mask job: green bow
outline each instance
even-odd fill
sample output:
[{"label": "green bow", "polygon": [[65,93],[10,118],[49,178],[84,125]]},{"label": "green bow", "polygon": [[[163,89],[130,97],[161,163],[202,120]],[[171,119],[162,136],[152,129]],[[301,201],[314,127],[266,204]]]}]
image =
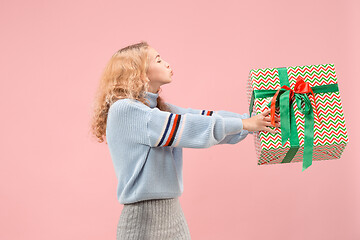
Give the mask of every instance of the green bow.
[{"label": "green bow", "polygon": [[[283,147],[289,138],[290,140],[290,148],[281,163],[290,163],[296,154],[299,148],[299,141],[296,124],[294,110],[292,106],[291,91],[287,90],[290,86],[286,67],[283,68],[277,68],[279,74],[280,84],[283,87],[279,90],[253,90],[249,109],[251,118],[255,98],[263,98],[272,97],[279,91],[275,101],[276,107],[280,107],[281,134],[282,142]],[[313,148],[314,128],[314,119],[313,108],[310,99],[306,93],[299,93],[293,92],[296,100],[297,109],[305,116],[304,136],[305,135],[304,143],[303,166],[302,171],[308,168],[312,163]],[[330,84],[326,85],[310,87],[314,93],[334,92],[339,91],[338,84]],[[271,100],[267,106],[271,108]],[[304,103],[304,107],[302,107],[302,103]],[[283,89],[284,85],[286,89]]]}]

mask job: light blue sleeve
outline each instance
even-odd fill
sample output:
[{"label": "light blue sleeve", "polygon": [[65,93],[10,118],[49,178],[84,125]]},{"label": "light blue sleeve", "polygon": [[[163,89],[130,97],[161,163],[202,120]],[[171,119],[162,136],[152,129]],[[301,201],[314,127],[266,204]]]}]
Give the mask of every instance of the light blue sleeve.
[{"label": "light blue sleeve", "polygon": [[[213,111],[211,110],[201,109],[183,108],[167,102],[166,103],[170,108],[172,112],[179,114],[183,114],[188,113],[206,115],[219,115],[225,118],[238,118],[243,119],[250,118],[250,115],[247,113],[241,114],[233,112],[222,110]],[[246,130],[243,130],[243,131],[239,133],[233,134],[227,136],[221,141],[217,144],[235,144],[239,142],[245,138],[249,134],[253,134],[254,132]]]},{"label": "light blue sleeve", "polygon": [[129,121],[124,125],[129,126],[129,134],[138,134],[135,138],[138,143],[144,144],[153,147],[166,147],[168,146],[184,148],[208,148],[222,142],[226,136],[243,132],[243,125],[241,119],[232,117],[225,118],[217,114],[209,116],[198,114],[185,113],[181,114],[162,111],[157,108],[151,108],[137,101],[123,101],[122,104],[117,104],[119,116],[123,116],[123,121]]}]

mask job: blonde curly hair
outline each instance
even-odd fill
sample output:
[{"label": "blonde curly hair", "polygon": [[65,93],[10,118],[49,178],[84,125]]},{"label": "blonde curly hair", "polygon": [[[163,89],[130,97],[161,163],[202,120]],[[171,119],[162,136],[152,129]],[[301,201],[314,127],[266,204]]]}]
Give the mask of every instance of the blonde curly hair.
[{"label": "blonde curly hair", "polygon": [[[150,59],[148,52],[149,45],[146,41],[142,41],[139,43],[130,45],[119,50],[111,57],[101,75],[99,84],[97,89],[92,107],[93,111],[91,119],[91,125],[90,129],[92,134],[96,138],[99,143],[106,141],[106,125],[109,107],[117,100],[126,98],[135,99],[149,106],[145,92],[149,92],[149,87],[147,75]],[[170,112],[170,110],[163,99],[159,95],[157,99],[157,107],[161,110]],[[162,92],[160,88],[158,93]]]}]

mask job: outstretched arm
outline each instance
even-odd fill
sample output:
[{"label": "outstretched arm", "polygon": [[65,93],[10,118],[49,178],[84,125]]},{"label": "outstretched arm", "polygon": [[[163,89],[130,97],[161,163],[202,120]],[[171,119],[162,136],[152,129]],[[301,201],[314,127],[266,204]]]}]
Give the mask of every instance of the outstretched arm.
[{"label": "outstretched arm", "polygon": [[132,131],[137,134],[128,134],[123,137],[131,136],[131,140],[143,144],[153,147],[164,147],[169,146],[187,148],[207,148],[224,141],[227,136],[240,133],[244,133],[242,119],[231,117],[226,118],[216,114],[209,116],[187,113],[182,114],[172,113],[166,111],[162,111],[157,108],[151,108],[139,102],[125,99],[116,103],[113,111],[116,115],[117,122],[126,123],[118,126],[132,126],[127,130]]},{"label": "outstretched arm", "polygon": [[[222,116],[220,117],[229,118],[238,118],[243,119],[250,118],[250,116],[248,113],[242,114],[237,113],[223,110],[216,110],[218,111],[202,109],[184,108],[183,108],[167,102],[166,103],[170,108],[173,113],[180,114],[190,113],[193,114],[208,115],[212,116],[215,114]],[[239,142],[245,138],[249,133],[253,135],[253,132],[245,130],[242,131],[242,132],[226,136],[223,140],[216,144],[235,144]]]}]

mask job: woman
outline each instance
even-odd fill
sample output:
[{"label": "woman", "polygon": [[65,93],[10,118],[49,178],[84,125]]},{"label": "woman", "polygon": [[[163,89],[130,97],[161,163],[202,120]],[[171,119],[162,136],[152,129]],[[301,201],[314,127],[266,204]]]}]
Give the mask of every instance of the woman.
[{"label": "woman", "polygon": [[[217,144],[235,144],[241,141],[250,133],[261,130],[275,133],[275,129],[270,129],[270,117],[266,117],[269,111],[251,117],[247,114],[240,114],[222,110],[217,111],[182,108],[165,102],[159,94],[162,85],[171,83],[173,72],[169,65],[154,48],[143,42],[125,47],[114,54],[108,63],[102,75],[95,102],[94,113],[92,125],[93,134],[98,138],[99,142],[103,142],[105,137],[108,145],[118,181],[117,188],[118,201],[124,206],[120,216],[117,228],[117,239],[190,239],[190,232],[178,198],[183,193],[182,166],[182,148],[207,148]],[[276,118],[277,127],[280,119]]]}]

